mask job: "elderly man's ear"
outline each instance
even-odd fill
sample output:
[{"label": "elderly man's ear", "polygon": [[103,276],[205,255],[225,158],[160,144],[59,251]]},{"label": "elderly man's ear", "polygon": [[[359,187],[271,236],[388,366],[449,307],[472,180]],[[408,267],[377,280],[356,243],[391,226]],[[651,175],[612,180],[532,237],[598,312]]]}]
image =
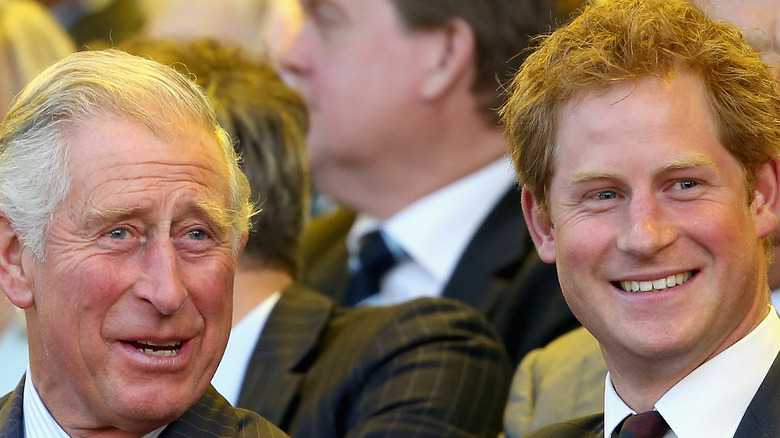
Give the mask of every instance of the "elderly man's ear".
[{"label": "elderly man's ear", "polygon": [[0,214],[0,287],[10,301],[16,306],[23,309],[31,307],[34,302],[31,286],[27,278],[22,261],[23,257],[24,249],[15,231],[6,217]]}]

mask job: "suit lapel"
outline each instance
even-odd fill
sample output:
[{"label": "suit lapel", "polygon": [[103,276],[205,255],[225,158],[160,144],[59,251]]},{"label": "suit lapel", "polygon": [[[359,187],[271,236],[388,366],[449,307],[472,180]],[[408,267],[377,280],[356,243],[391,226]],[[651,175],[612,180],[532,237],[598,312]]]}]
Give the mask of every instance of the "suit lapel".
[{"label": "suit lapel", "polygon": [[330,316],[333,304],[330,300],[315,294],[300,285],[292,285],[284,291],[268,319],[250,360],[243,383],[237,406],[256,412],[281,428],[287,429],[288,412],[294,401],[295,395],[311,361],[306,360],[310,354],[314,354],[317,341]]},{"label": "suit lapel", "polygon": [[301,266],[300,275],[301,282],[312,287],[320,293],[329,297],[339,304],[343,302],[349,278],[348,263],[348,253],[346,245],[346,238],[356,218],[356,214],[348,209],[341,208],[334,213],[315,219],[305,229],[300,241]]},{"label": "suit lapel", "polygon": [[501,293],[515,276],[532,244],[526,228],[522,212],[520,191],[513,186],[498,203],[480,227],[459,261],[450,280],[443,291],[443,296],[459,300],[489,315],[495,312]]},{"label": "suit lapel", "polygon": [[24,375],[20,382],[14,390],[0,399],[0,437],[5,438],[24,438],[24,426],[22,410],[23,393],[25,379]]},{"label": "suit lapel", "polygon": [[780,391],[780,353],[776,358],[743,417],[733,438],[758,438],[767,437],[776,438],[780,437],[780,399],[777,392]]}]

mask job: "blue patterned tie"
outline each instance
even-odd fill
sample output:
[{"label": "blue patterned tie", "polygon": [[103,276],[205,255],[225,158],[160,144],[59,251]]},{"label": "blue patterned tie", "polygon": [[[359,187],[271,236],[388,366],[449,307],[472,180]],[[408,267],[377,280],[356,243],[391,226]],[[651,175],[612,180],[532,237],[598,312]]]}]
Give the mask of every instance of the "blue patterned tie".
[{"label": "blue patterned tie", "polygon": [[650,411],[632,415],[625,418],[618,429],[619,431],[618,438],[662,438],[669,429],[669,426],[657,411]]},{"label": "blue patterned tie", "polygon": [[380,281],[398,261],[389,248],[381,232],[377,230],[368,234],[361,239],[362,246],[359,255],[359,266],[350,279],[343,303],[348,306],[355,306],[363,300],[379,291]]}]

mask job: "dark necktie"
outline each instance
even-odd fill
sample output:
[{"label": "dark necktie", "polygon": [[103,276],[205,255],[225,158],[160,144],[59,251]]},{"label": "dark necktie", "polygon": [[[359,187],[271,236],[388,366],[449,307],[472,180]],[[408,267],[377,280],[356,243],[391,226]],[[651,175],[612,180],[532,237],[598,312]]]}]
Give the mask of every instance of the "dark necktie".
[{"label": "dark necktie", "polygon": [[669,429],[669,426],[657,411],[649,411],[638,414],[631,415],[625,418],[618,428],[619,432],[617,438],[662,438]]},{"label": "dark necktie", "polygon": [[359,255],[359,264],[349,281],[344,300],[345,306],[355,306],[364,299],[378,292],[380,281],[383,277],[398,261],[389,248],[381,232],[377,230],[368,234],[361,239],[362,246]]}]

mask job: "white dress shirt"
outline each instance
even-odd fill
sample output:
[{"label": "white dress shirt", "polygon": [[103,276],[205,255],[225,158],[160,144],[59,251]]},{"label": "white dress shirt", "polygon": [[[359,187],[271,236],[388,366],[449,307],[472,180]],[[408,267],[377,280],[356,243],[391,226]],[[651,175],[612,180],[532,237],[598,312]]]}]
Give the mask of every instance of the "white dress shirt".
[{"label": "white dress shirt", "polygon": [[359,215],[346,238],[352,266],[359,252],[361,238],[370,232],[379,229],[400,249],[409,256],[391,270],[380,283],[380,292],[364,300],[359,304],[380,306],[401,303],[417,298],[441,296],[448,281],[470,241],[494,206],[515,183],[515,176],[510,159],[505,157],[415,202],[384,222],[364,215]]},{"label": "white dress shirt", "polygon": [[[772,307],[767,316],[754,330],[734,344],[690,373],[674,386],[656,403],[655,408],[671,427],[666,437],[687,438],[732,438],[743,416],[774,361],[780,350],[780,318]],[[626,416],[634,413],[622,400],[615,390],[607,373],[605,391],[605,436],[609,436]]]},{"label": "white dress shirt", "polygon": [[[69,436],[53,418],[41,399],[32,381],[30,371],[28,367],[25,379],[25,385],[23,395],[23,408],[24,436],[27,438],[69,438]],[[159,428],[143,436],[142,438],[155,438],[160,435],[167,425]]]},{"label": "white dress shirt", "polygon": [[225,352],[211,382],[215,389],[234,406],[238,401],[242,384],[251,356],[260,337],[268,317],[281,296],[281,292],[276,292],[261,303],[234,326],[231,330]]}]

